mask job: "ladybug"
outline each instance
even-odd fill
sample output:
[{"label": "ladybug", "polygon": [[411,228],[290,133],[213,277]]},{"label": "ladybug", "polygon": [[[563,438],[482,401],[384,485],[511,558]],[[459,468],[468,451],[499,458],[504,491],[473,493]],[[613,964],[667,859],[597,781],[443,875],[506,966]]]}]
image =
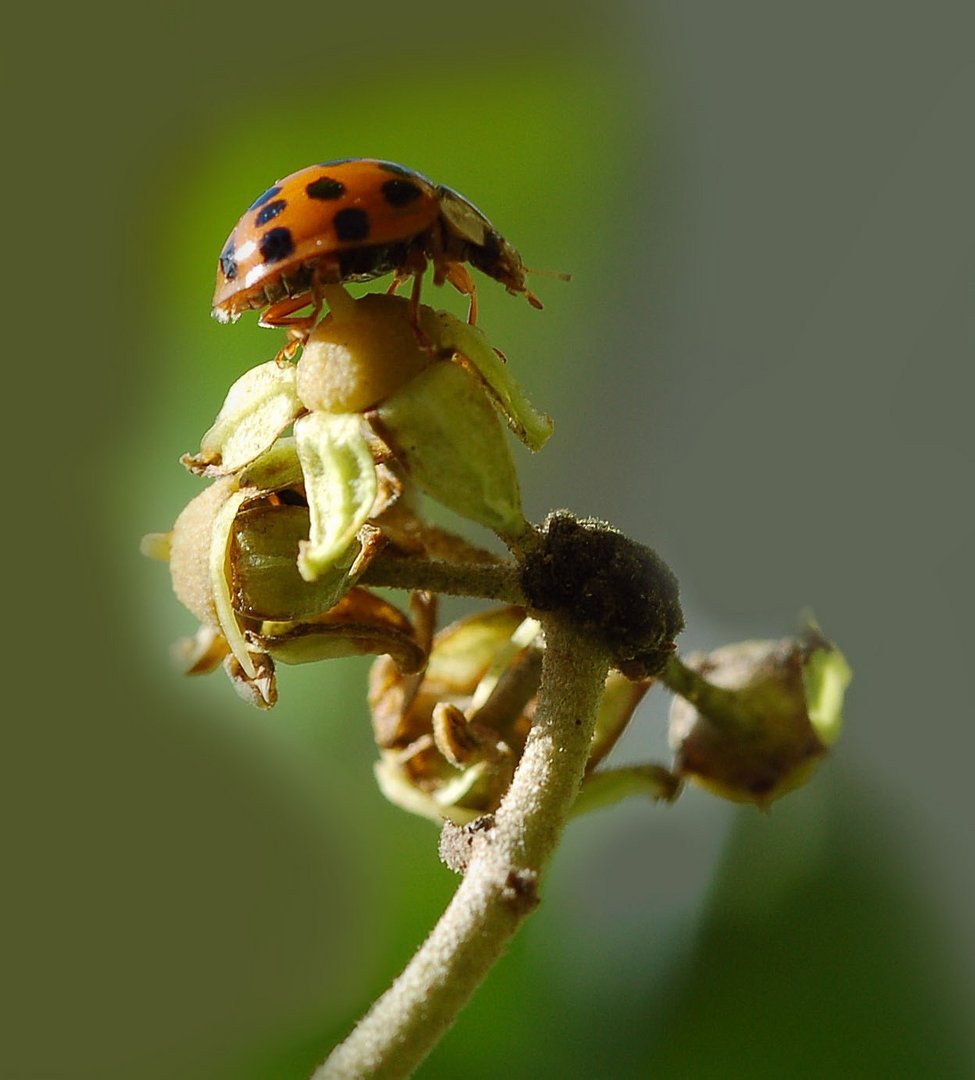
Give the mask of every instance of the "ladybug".
[{"label": "ladybug", "polygon": [[[413,277],[412,308],[416,311],[422,277],[429,263],[433,265],[435,285],[448,281],[470,300],[470,322],[476,321],[476,285],[465,263],[502,283],[510,294],[523,294],[536,309],[543,305],[525,286],[526,269],[519,254],[474,205],[458,193],[402,166],[381,160],[353,158],[311,165],[278,181],[254,201],[232,231],[219,258],[212,314],[220,322],[235,321],[244,310],[264,309],[259,324],[270,327],[287,326],[307,331],[314,324],[322,305],[319,286],[352,281],[365,281],[392,272],[396,275],[389,291]],[[309,318],[295,318],[292,313],[311,303],[314,310]]]}]

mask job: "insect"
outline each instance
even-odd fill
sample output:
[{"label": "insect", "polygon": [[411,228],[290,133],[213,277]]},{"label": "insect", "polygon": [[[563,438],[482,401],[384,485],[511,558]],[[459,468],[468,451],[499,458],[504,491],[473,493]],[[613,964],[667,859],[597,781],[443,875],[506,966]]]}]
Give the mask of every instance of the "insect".
[{"label": "insect", "polygon": [[[245,310],[262,309],[261,326],[288,327],[300,332],[312,328],[323,305],[319,286],[352,281],[366,281],[393,271],[392,291],[412,277],[412,308],[417,308],[422,277],[430,263],[437,286],[447,281],[470,300],[469,322],[477,321],[476,285],[466,263],[502,283],[510,294],[523,294],[536,309],[543,305],[525,286],[526,269],[519,254],[474,205],[458,193],[398,164],[372,159],[345,159],[309,166],[276,182],[250,206],[229,236],[219,258],[212,314],[221,322],[235,321]],[[312,315],[298,318],[293,313],[310,304]]]}]

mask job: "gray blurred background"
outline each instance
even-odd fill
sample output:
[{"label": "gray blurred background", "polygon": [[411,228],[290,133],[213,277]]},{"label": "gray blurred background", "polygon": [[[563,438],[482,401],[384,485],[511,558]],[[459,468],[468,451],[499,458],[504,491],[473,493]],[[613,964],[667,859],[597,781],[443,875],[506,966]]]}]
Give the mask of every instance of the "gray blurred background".
[{"label": "gray blurred background", "polygon": [[[844,737],[813,783],[763,815],[690,791],[671,809],[628,804],[572,824],[544,890],[544,905],[420,1075],[428,1077],[968,1077],[975,1074],[971,633],[973,322],[973,10],[970,4],[699,3],[517,5],[270,9],[245,2],[140,10],[109,4],[12,15],[6,40],[8,417],[12,420],[7,526],[10,648],[4,752],[4,1016],[0,1077],[287,1079],[302,1077],[398,971],[445,904],[455,882],[435,858],[436,829],[383,803],[371,780],[372,749],[362,696],[365,662],[284,672],[280,707],[268,716],[239,703],[220,676],[183,683],[166,664],[168,642],[194,628],[169,593],[164,569],[138,558],[138,535],[166,527],[198,487],[175,463],[208,426],[230,381],[278,347],[252,320],[220,328],[207,316],[215,255],[240,212],[274,178],[315,160],[362,154],[399,159],[470,195],[535,266],[573,272],[572,284],[536,278],[542,314],[483,284],[481,321],[536,401],[556,418],[556,437],[537,459],[519,458],[530,517],[560,506],[603,517],[658,549],[680,576],[688,625],[682,650],[789,633],[808,605],[854,666]],[[649,697],[616,754],[618,762],[665,756],[666,697]]]}]

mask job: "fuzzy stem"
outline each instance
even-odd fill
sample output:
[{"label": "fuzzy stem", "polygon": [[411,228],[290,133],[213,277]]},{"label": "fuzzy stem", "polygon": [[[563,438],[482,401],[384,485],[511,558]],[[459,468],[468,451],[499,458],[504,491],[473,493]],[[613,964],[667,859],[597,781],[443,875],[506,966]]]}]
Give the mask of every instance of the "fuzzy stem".
[{"label": "fuzzy stem", "polygon": [[491,828],[483,832],[475,847],[465,876],[443,916],[404,971],[347,1038],[315,1072],[312,1080],[347,1080],[370,1077],[392,1080],[410,1075],[448,1029],[537,902],[539,879],[559,840],[580,787],[591,744],[597,708],[610,659],[601,647],[553,615],[544,620],[546,643],[536,716],[520,763]]},{"label": "fuzzy stem", "polygon": [[519,568],[514,562],[482,563],[457,563],[384,553],[374,558],[359,581],[367,585],[425,590],[436,593],[479,598],[514,604],[525,604],[525,599],[519,584]]}]

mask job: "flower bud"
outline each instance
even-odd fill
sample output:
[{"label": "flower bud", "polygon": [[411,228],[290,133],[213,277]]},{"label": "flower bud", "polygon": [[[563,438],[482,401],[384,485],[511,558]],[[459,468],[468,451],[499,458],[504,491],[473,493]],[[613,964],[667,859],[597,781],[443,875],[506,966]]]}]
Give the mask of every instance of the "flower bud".
[{"label": "flower bud", "polygon": [[840,730],[843,694],[852,674],[842,654],[812,627],[796,640],[743,642],[687,658],[686,679],[678,674],[667,682],[683,696],[674,698],[670,719],[670,743],[675,752],[675,773],[695,781],[723,798],[765,806],[806,781],[828,751]]},{"label": "flower bud", "polygon": [[521,508],[519,485],[509,447],[496,413],[475,378],[462,367],[449,361],[436,361],[379,406],[371,417],[373,425],[419,488],[454,511],[495,531],[502,536],[518,536],[526,527]]},{"label": "flower bud", "polygon": [[453,359],[473,373],[483,391],[519,439],[533,450],[539,450],[552,433],[552,419],[534,409],[502,358],[490,345],[483,331],[447,313],[421,305],[414,314],[405,298],[373,293],[354,301],[342,287],[329,286],[324,289],[331,311],[310,333],[297,366],[297,396],[307,410],[342,413],[365,412],[375,408],[427,368],[435,359]]},{"label": "flower bud", "polygon": [[370,294],[354,301],[343,291],[330,290],[331,312],[310,334],[297,365],[297,395],[307,409],[339,413],[360,413],[374,407],[423,370],[435,355],[423,347],[409,316],[409,302],[404,298],[380,294]]},{"label": "flower bud", "polygon": [[216,481],[193,499],[178,516],[170,535],[169,562],[173,590],[179,600],[203,624],[217,625],[219,621],[210,564],[210,549],[213,539],[214,520],[223,506],[238,491],[235,478],[227,477]]},{"label": "flower bud", "polygon": [[485,334],[480,328],[461,321],[444,311],[433,312],[426,309],[429,313],[423,324],[424,329],[445,354],[450,353],[475,375],[496,408],[514,434],[533,451],[539,451],[552,434],[554,424],[550,417],[536,410],[512,375],[510,369],[502,356],[490,346]]},{"label": "flower bud", "polygon": [[382,749],[375,776],[384,795],[401,808],[438,820],[446,819],[461,824],[496,807],[508,786],[526,737],[540,674],[540,655],[535,643],[539,627],[518,607],[492,609],[460,620],[436,635],[422,679],[406,679],[394,672],[387,658],[378,659],[371,670],[369,697],[377,745]]},{"label": "flower bud", "polygon": [[[367,413],[378,436],[404,467],[417,487],[457,512],[507,537],[520,535],[525,529],[514,465],[498,420],[499,414],[528,446],[538,450],[552,431],[550,419],[535,411],[482,332],[446,314],[421,305],[415,312],[404,298],[372,294],[355,301],[342,288],[325,289],[332,312],[310,333],[297,367],[296,395],[313,416]],[[307,576],[314,572],[314,559],[308,558],[301,571]]]},{"label": "flower bud", "polygon": [[[250,370],[233,384],[197,455],[182,459],[191,472],[218,479],[182,512],[171,533],[147,536],[142,550],[170,562],[175,594],[202,622],[200,634],[181,648],[184,669],[193,672],[209,671],[222,662],[240,694],[265,708],[275,701],[273,659],[294,663],[364,652],[387,653],[399,675],[422,669],[430,643],[426,629],[353,584],[382,545],[391,543],[434,559],[483,558],[484,553],[426,525],[415,514],[409,484],[508,539],[526,534],[517,479],[499,415],[526,444],[537,450],[551,433],[551,421],[534,410],[482,333],[450,316],[390,295],[371,295],[355,301],[340,285],[323,287],[331,313],[311,332],[297,365],[274,360]],[[457,719],[459,714],[440,711],[437,726],[447,768],[476,766],[483,775],[469,790],[494,791],[511,762],[509,752]],[[516,701],[496,693],[489,704],[495,712],[519,717],[533,689]],[[483,762],[460,761],[460,747],[470,741],[483,750]]]}]

